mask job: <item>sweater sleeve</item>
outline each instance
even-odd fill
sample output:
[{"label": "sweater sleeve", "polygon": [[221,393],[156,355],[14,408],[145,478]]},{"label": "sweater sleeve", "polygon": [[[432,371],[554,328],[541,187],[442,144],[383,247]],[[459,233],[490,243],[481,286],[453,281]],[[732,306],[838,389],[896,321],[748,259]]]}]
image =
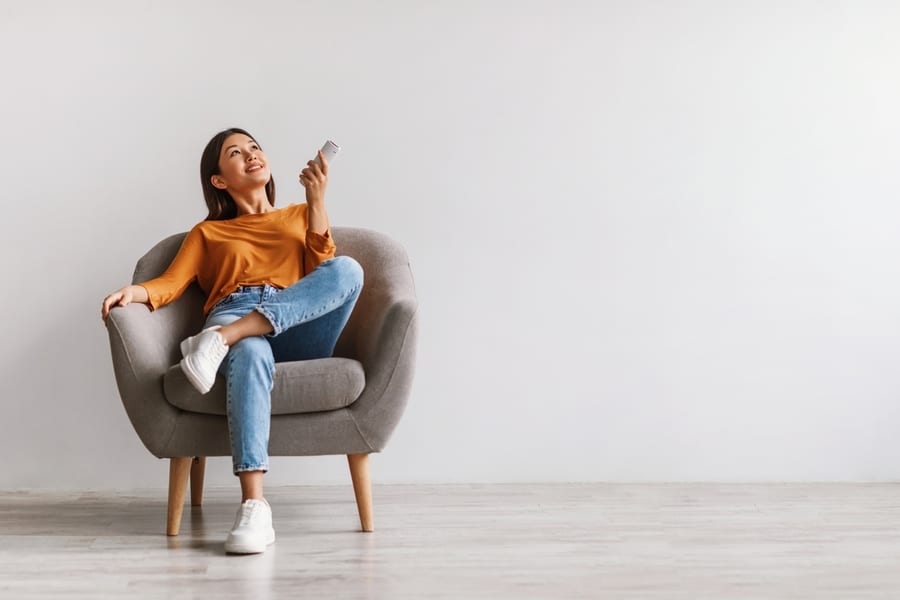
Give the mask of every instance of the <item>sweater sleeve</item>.
[{"label": "sweater sleeve", "polygon": [[306,238],[306,246],[303,257],[304,263],[304,273],[307,274],[311,272],[321,263],[335,256],[336,247],[330,233],[330,228],[323,235],[307,229]]},{"label": "sweater sleeve", "polygon": [[204,252],[204,245],[202,236],[196,225],[185,238],[178,252],[165,272],[158,277],[139,284],[148,291],[150,310],[157,309],[178,299],[192,282],[197,279]]}]

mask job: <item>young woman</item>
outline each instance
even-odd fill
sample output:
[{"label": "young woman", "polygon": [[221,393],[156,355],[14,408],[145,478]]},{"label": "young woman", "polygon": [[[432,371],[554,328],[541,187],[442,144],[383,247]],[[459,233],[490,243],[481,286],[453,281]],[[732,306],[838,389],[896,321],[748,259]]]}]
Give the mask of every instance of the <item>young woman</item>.
[{"label": "young woman", "polygon": [[268,469],[268,445],[274,368],[277,362],[330,357],[364,284],[362,269],[351,257],[336,257],[324,200],[328,177],[328,164],[321,152],[300,172],[299,181],[305,189],[306,203],[275,209],[275,186],[265,154],[252,136],[243,129],[231,128],[214,135],[201,156],[201,184],[209,212],[207,219],[193,227],[167,270],[157,278],[116,290],[103,300],[101,313],[105,323],[110,310],[134,302],[145,303],[153,310],[176,300],[193,281],[208,295],[204,308],[207,316],[203,331],[181,342],[181,367],[190,382],[203,394],[210,390],[219,371],[226,379],[227,415],[232,449],[233,471],[240,479],[242,499],[234,525],[225,542],[226,553],[260,553],[275,540],[271,510],[263,495],[263,475]]}]

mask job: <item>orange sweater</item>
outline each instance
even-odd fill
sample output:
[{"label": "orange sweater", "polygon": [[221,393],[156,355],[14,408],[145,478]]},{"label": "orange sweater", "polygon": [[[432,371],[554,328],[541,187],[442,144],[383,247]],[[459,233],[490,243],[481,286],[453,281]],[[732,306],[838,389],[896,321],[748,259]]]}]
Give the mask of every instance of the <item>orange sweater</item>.
[{"label": "orange sweater", "polygon": [[232,219],[200,222],[186,236],[179,251],[165,272],[158,277],[140,284],[148,291],[150,308],[155,310],[177,299],[194,280],[208,297],[203,312],[208,313],[218,302],[241,286],[269,284],[279,288],[289,287],[324,261],[335,256],[335,245],[328,230],[324,235],[308,230],[307,204],[298,204],[265,213],[242,215]]}]

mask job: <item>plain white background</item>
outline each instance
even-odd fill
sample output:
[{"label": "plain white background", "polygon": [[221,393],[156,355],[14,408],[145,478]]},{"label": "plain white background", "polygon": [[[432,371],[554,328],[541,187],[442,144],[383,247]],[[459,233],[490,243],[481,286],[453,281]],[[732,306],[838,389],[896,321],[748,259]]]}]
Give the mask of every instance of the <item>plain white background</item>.
[{"label": "plain white background", "polygon": [[[327,202],[333,224],[377,228],[401,242],[410,254],[422,308],[418,371],[408,410],[387,449],[372,462],[375,482],[882,480],[900,475],[900,235],[900,37],[900,8],[893,2],[786,1],[482,2],[110,2],[9,2],[0,5],[0,166],[3,340],[0,346],[0,489],[165,487],[168,466],[145,451],[127,420],[115,386],[99,302],[106,293],[128,282],[136,259],[162,237],[187,229],[206,215],[197,174],[201,149],[215,132],[231,125],[247,128],[261,141],[273,164],[280,206],[304,200],[295,175],[327,137],[344,146],[332,172]],[[342,483],[348,480],[345,459],[274,458],[269,484]],[[210,485],[236,485],[226,457],[208,468]]]}]

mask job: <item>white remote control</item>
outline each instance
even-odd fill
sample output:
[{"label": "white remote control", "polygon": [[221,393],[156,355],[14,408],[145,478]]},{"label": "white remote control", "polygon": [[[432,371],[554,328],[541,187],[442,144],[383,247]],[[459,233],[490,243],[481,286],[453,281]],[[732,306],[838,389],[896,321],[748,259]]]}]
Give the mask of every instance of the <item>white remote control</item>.
[{"label": "white remote control", "polygon": [[[321,149],[322,154],[323,154],[326,161],[330,164],[334,158],[338,153],[340,151],[340,147],[331,140],[327,140]],[[317,162],[319,162],[318,153],[314,159]]]}]

